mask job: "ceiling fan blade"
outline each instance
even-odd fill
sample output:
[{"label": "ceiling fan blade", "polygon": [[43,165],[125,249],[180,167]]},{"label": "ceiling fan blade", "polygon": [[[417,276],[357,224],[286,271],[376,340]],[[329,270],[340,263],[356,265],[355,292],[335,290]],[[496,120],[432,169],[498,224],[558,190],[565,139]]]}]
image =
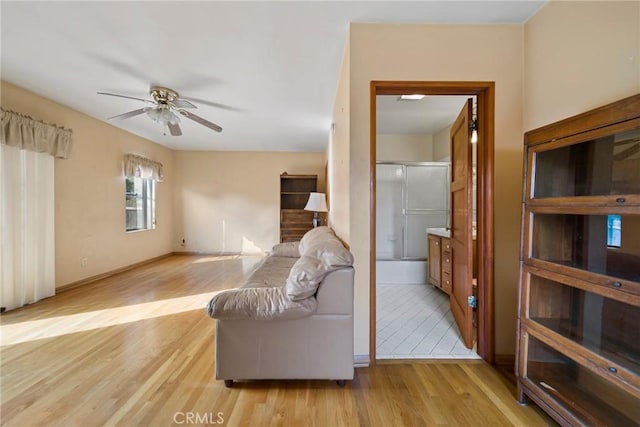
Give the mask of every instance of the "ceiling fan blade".
[{"label": "ceiling fan blade", "polygon": [[106,95],[111,96],[124,98],[136,100],[149,103],[153,103],[155,102],[151,100],[134,97],[123,95],[109,93],[103,92],[97,92],[97,94]]},{"label": "ceiling fan blade", "polygon": [[209,128],[217,132],[221,132],[222,131],[222,127],[187,111],[181,110],[179,110],[179,113],[188,118]]},{"label": "ceiling fan blade", "polygon": [[182,134],[181,128],[180,127],[178,123],[176,123],[174,124],[169,122],[168,125],[167,123],[169,129],[172,136],[181,136]]},{"label": "ceiling fan blade", "polygon": [[139,115],[147,112],[148,111],[153,109],[155,107],[145,107],[125,113],[111,117],[110,117],[106,120],[117,119],[125,119]]},{"label": "ceiling fan blade", "polygon": [[209,106],[221,109],[237,112],[244,112],[244,110],[225,104],[219,103],[214,102],[198,98],[190,97],[185,97],[181,96],[180,99],[187,99],[191,101],[196,102],[200,104]]},{"label": "ceiling fan blade", "polygon": [[173,105],[177,108],[197,108],[197,106],[190,102],[184,99],[180,98],[174,101],[173,100]]}]

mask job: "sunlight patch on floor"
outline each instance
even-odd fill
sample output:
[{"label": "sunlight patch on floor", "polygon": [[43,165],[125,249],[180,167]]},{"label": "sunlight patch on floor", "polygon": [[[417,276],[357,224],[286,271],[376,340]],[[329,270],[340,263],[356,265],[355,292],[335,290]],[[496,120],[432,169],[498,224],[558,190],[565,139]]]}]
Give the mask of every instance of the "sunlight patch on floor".
[{"label": "sunlight patch on floor", "polygon": [[213,262],[238,259],[241,257],[237,255],[225,255],[223,256],[204,256],[197,259],[192,262],[194,264],[206,263]]},{"label": "sunlight patch on floor", "polygon": [[195,310],[202,310],[203,316],[207,315],[205,309],[207,303],[215,295],[222,291],[212,292],[138,304],[80,313],[70,315],[27,321],[19,323],[4,325],[0,325],[0,346],[7,346],[42,339],[113,326]]},{"label": "sunlight patch on floor", "polygon": [[265,257],[264,252],[259,254],[231,255],[223,255],[201,256],[190,263],[195,264],[199,264],[215,262],[237,260],[241,261],[243,269],[242,271],[245,272],[248,268],[252,268],[258,262]]}]

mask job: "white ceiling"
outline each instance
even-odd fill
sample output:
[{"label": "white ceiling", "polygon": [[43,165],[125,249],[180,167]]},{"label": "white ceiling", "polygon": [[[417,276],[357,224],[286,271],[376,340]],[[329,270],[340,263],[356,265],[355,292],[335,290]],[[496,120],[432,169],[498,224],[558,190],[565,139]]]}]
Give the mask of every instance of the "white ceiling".
[{"label": "white ceiling", "polygon": [[433,135],[443,130],[453,123],[459,114],[469,96],[427,96],[420,100],[400,100],[399,96],[379,95],[376,99],[376,130],[378,134],[396,134]]},{"label": "white ceiling", "polygon": [[316,1],[208,2],[0,2],[1,24],[1,75],[3,79],[101,120],[144,106],[140,101],[96,95],[99,90],[147,99],[149,86],[154,83],[175,89],[200,107],[194,113],[223,126],[221,135],[183,117],[181,125],[184,135],[179,137],[163,136],[162,126],[143,115],[111,124],[174,149],[215,150],[324,151],[329,134],[332,109],[349,22],[375,22],[522,23],[535,13],[545,1],[506,1],[396,1],[320,2]]}]

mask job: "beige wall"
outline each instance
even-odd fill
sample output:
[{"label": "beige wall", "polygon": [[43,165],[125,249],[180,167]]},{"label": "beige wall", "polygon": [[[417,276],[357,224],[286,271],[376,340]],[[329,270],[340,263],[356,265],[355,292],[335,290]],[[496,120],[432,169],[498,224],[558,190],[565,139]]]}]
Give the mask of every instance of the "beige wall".
[{"label": "beige wall", "polygon": [[[326,158],[324,153],[246,152],[215,152],[175,151],[176,178],[174,250],[179,251],[193,251],[211,253],[256,253],[270,250],[279,241],[280,193],[280,175],[285,171],[290,174],[318,174],[318,191],[324,191],[324,174]],[[179,245],[183,238],[186,242],[184,246]]]},{"label": "beige wall", "polygon": [[432,135],[378,134],[376,137],[376,160],[381,161],[405,161],[428,162],[433,160],[433,140]]},{"label": "beige wall", "polygon": [[369,177],[370,160],[369,153],[369,86],[371,80],[436,81],[496,81],[496,166],[495,170],[496,194],[495,221],[498,225],[495,236],[496,254],[496,341],[498,353],[515,353],[515,322],[518,276],[519,229],[522,162],[522,37],[523,29],[521,25],[424,25],[352,24],[350,30],[350,175],[350,244],[355,257],[356,282],[355,333],[355,354],[369,354],[369,220],[370,216]]},{"label": "beige wall", "polygon": [[329,224],[335,231],[338,236],[348,243],[350,239],[350,224],[349,216],[350,202],[349,198],[350,192],[349,188],[350,184],[350,95],[349,91],[350,83],[350,43],[347,39],[334,102],[332,119],[333,129],[330,135],[327,152],[328,163],[329,207]]},{"label": "beige wall", "polygon": [[[35,118],[73,129],[73,146],[72,158],[65,160],[55,159],[55,216],[56,286],[64,285],[167,253],[172,251],[172,222],[173,185],[175,177],[172,151],[152,142],[121,130],[98,120],[3,81],[1,87],[1,107],[32,116]],[[157,226],[155,230],[131,233],[125,233],[125,213],[124,178],[122,172],[122,160],[125,153],[134,153],[164,163],[165,181],[157,185]],[[81,267],[82,257],[87,259],[86,267]]]},{"label": "beige wall", "polygon": [[450,133],[452,125],[446,127],[441,131],[433,135],[433,161],[450,161]]},{"label": "beige wall", "polygon": [[551,1],[524,25],[525,52],[524,85],[525,94],[524,115],[524,130],[530,130],[640,92],[640,1],[617,2],[613,1],[585,2]]}]

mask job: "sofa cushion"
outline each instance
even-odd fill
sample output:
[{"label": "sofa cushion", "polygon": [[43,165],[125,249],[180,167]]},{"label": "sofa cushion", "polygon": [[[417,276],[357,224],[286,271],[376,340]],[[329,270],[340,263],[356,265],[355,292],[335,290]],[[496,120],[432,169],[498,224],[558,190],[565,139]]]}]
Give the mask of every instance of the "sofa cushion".
[{"label": "sofa cushion", "polygon": [[271,253],[272,256],[299,258],[300,257],[299,246],[299,242],[298,241],[294,242],[286,242],[277,244],[273,246]]},{"label": "sofa cushion", "polygon": [[305,247],[304,256],[314,257],[320,260],[325,265],[333,267],[344,267],[353,265],[353,256],[349,250],[345,248],[341,242],[334,236],[331,238],[325,238],[322,240],[316,240]]},{"label": "sofa cushion", "polygon": [[301,240],[299,245],[299,249],[301,256],[308,256],[318,258],[326,265],[336,267],[349,266],[353,265],[353,257],[349,250],[345,248],[341,241],[337,237],[330,228],[326,226],[322,226],[311,230],[306,233]]},{"label": "sofa cushion", "polygon": [[305,254],[305,250],[306,246],[310,244],[314,241],[316,241],[328,235],[331,236],[335,236],[332,230],[327,226],[319,226],[308,231],[304,234],[299,243],[299,252],[301,256]]},{"label": "sofa cushion", "polygon": [[249,319],[260,320],[293,319],[310,316],[316,310],[316,298],[308,298],[298,301],[293,301],[286,295],[285,286],[266,288],[242,288],[227,290],[216,295],[208,302],[207,311],[210,317],[218,319]]},{"label": "sofa cushion", "polygon": [[246,288],[275,287],[283,287],[292,267],[299,258],[276,256],[268,256],[261,262],[241,287]]},{"label": "sofa cushion", "polygon": [[328,270],[327,265],[317,258],[306,256],[301,256],[291,269],[285,285],[287,294],[293,301],[298,301],[309,297],[315,294],[319,284],[326,274]]}]

